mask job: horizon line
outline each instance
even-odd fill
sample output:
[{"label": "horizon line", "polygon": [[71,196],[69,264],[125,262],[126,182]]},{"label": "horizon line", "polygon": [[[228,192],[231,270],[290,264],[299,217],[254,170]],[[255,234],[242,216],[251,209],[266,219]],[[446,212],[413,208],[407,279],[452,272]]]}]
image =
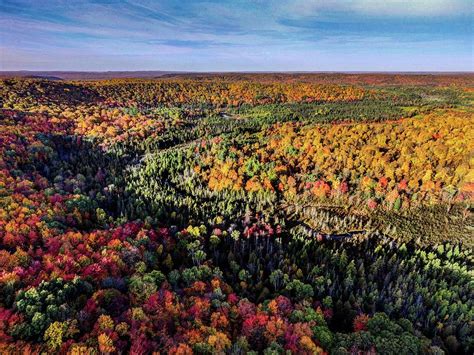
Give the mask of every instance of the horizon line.
[{"label": "horizon line", "polygon": [[303,71],[293,70],[236,70],[208,71],[192,70],[194,71],[184,70],[162,70],[158,69],[130,70],[25,70],[21,69],[19,70],[0,70],[0,73],[154,73],[201,74],[244,74],[248,73],[251,74],[255,73],[270,74],[274,73],[281,74],[326,74],[324,73],[335,74],[339,73],[344,74],[357,74],[361,73],[374,74],[397,74],[401,73],[414,74],[427,74],[431,73],[436,74],[474,74],[474,70],[451,70],[447,71],[417,70],[389,70],[385,71],[375,70],[374,71],[368,70],[325,70],[321,71],[315,70],[307,70]]}]

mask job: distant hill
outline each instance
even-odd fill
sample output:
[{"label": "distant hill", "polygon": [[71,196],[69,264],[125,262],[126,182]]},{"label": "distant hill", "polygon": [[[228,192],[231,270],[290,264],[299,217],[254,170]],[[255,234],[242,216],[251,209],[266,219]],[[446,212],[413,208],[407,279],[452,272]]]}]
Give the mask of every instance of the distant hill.
[{"label": "distant hill", "polygon": [[158,71],[117,71],[95,72],[63,71],[0,71],[0,78],[12,77],[35,78],[39,78],[53,80],[94,80],[101,79],[124,78],[150,78],[161,77],[165,75],[181,73],[184,74],[184,72]]},{"label": "distant hill", "polygon": [[457,85],[474,87],[474,73],[470,72],[207,72],[173,71],[113,71],[97,72],[75,71],[0,71],[0,78],[24,78],[45,79],[54,81],[83,80],[130,79],[180,79],[188,79],[204,81],[222,80],[227,81],[238,81],[242,80],[264,82],[299,82],[329,84],[372,85],[419,85],[442,86]]}]

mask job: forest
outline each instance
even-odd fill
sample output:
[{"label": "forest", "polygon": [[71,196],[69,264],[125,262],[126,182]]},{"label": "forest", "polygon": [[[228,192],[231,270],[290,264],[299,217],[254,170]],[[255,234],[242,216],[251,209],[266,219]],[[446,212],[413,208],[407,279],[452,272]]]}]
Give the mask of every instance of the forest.
[{"label": "forest", "polygon": [[158,78],[90,80],[49,80],[37,78],[0,78],[0,354],[7,354],[359,354],[473,354],[474,346],[474,74],[445,75],[357,74],[169,74]]}]

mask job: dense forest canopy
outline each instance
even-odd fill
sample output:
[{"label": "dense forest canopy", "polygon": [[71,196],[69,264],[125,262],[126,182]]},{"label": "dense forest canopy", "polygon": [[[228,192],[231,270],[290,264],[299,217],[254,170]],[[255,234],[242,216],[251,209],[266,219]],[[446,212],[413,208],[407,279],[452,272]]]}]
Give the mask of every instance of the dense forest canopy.
[{"label": "dense forest canopy", "polygon": [[59,80],[4,78],[0,83],[0,353],[36,353],[93,354],[97,353],[244,354],[362,354],[471,354],[474,350],[474,220],[471,206],[474,198],[474,80],[472,75],[302,74],[169,74],[157,79]]}]

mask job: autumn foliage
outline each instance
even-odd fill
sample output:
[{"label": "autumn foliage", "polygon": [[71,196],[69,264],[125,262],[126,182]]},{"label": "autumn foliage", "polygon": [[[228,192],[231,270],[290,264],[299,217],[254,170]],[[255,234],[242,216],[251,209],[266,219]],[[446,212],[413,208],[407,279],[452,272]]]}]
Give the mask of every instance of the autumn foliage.
[{"label": "autumn foliage", "polygon": [[[228,74],[163,78],[159,80],[117,80],[81,82],[5,79],[0,84],[0,353],[119,354],[278,354],[473,353],[472,247],[473,141],[471,77],[396,77],[395,82],[417,86],[388,87],[385,75],[349,76]],[[353,120],[342,116],[349,112],[357,113]],[[432,238],[427,224],[440,238]]]}]

